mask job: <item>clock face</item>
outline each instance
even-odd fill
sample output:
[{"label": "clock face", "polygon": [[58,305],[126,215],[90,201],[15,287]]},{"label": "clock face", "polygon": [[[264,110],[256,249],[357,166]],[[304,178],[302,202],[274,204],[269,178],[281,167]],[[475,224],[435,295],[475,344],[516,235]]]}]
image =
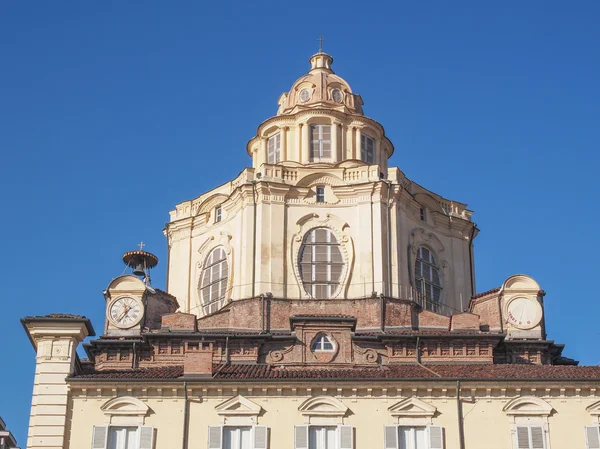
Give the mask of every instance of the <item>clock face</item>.
[{"label": "clock face", "polygon": [[510,301],[507,306],[507,316],[506,318],[507,322],[520,329],[530,329],[538,325],[542,316],[542,310],[540,304],[535,300],[523,297],[517,297]]},{"label": "clock face", "polygon": [[308,101],[310,99],[311,95],[310,90],[305,88],[300,91],[299,97],[300,101],[304,103]]},{"label": "clock face", "polygon": [[140,300],[132,297],[119,297],[110,304],[108,318],[112,324],[120,328],[129,328],[134,326],[140,322],[142,317],[142,304]]}]

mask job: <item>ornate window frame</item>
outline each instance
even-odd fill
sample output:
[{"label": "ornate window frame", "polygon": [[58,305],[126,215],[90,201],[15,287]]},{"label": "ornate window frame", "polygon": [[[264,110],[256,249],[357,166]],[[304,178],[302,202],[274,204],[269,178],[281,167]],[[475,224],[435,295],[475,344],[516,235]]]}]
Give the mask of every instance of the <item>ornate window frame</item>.
[{"label": "ornate window frame", "polygon": [[107,424],[114,426],[116,425],[127,426],[143,426],[144,424],[145,418],[151,410],[147,405],[138,399],[130,396],[123,396],[110,399],[101,406],[101,409],[107,417]]},{"label": "ornate window frame", "polygon": [[592,416],[593,422],[596,425],[600,425],[600,401],[597,401],[586,407],[586,411]]},{"label": "ornate window frame", "polygon": [[304,237],[309,231],[318,228],[325,228],[331,231],[335,236],[340,246],[341,253],[344,260],[344,267],[340,276],[339,288],[327,299],[346,298],[349,285],[349,280],[354,260],[354,247],[352,238],[348,232],[349,226],[347,223],[336,216],[328,213],[324,214],[324,218],[321,219],[319,214],[314,213],[306,215],[296,222],[297,230],[292,237],[290,248],[291,265],[299,288],[298,295],[300,299],[315,299],[306,292],[302,280],[300,270],[300,253]]},{"label": "ornate window frame", "polygon": [[312,425],[342,425],[349,408],[338,399],[331,396],[315,396],[317,397],[312,397],[303,402],[298,408],[298,410],[305,419],[304,423]]},{"label": "ornate window frame", "polygon": [[409,261],[408,265],[410,282],[413,289],[416,289],[415,270],[419,247],[426,247],[432,254],[436,262],[440,279],[440,283],[442,288],[440,296],[440,304],[444,305],[449,303],[449,290],[446,284],[446,279],[452,279],[451,265],[446,258],[445,248],[437,236],[433,233],[428,231],[421,227],[417,227],[410,233],[409,256]]},{"label": "ornate window frame", "polygon": [[202,301],[201,288],[203,269],[208,257],[215,248],[223,247],[224,249],[228,266],[228,277],[226,285],[226,294],[223,300],[223,306],[229,302],[233,288],[234,271],[233,258],[233,248],[230,243],[232,235],[221,230],[218,234],[210,236],[200,247],[197,252],[199,259],[196,265],[194,277],[197,281],[196,296],[196,306],[193,308],[198,311],[197,315],[202,316],[208,315],[204,310],[204,306]]},{"label": "ornate window frame", "polygon": [[215,410],[221,418],[221,424],[226,425],[252,426],[257,424],[258,417],[262,411],[262,407],[254,402],[241,395],[237,395],[216,406]]},{"label": "ornate window frame", "polygon": [[403,399],[387,409],[394,420],[393,424],[397,424],[403,426],[428,426],[433,424],[433,418],[437,411],[436,407],[421,400],[414,396]]}]

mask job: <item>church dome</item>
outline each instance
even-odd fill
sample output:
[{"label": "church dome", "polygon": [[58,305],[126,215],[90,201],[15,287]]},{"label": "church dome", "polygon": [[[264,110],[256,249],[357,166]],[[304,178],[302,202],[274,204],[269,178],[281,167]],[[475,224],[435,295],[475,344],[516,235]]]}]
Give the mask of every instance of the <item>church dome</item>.
[{"label": "church dome", "polygon": [[279,106],[277,115],[285,115],[294,114],[300,111],[312,109],[329,109],[336,110],[350,114],[363,115],[362,106],[363,102],[360,95],[354,94],[349,84],[342,78],[335,74],[331,68],[334,58],[322,51],[320,51],[310,58],[311,69],[308,73],[297,80],[292,86],[289,92],[281,95],[278,102]]}]

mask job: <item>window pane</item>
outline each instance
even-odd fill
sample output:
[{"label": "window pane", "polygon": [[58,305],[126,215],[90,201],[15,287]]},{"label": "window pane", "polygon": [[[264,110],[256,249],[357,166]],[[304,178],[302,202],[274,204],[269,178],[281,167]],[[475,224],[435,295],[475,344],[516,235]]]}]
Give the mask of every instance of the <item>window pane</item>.
[{"label": "window pane", "polygon": [[426,430],[423,426],[422,428],[417,428],[415,429],[416,437],[416,449],[428,449],[427,440]]}]

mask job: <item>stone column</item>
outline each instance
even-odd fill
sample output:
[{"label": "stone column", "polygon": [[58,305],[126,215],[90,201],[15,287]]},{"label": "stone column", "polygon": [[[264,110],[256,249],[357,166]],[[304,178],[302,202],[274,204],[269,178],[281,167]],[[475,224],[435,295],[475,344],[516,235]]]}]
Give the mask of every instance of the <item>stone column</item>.
[{"label": "stone column", "polygon": [[304,122],[302,125],[302,154],[301,163],[306,164],[310,162],[310,126]]},{"label": "stone column", "polygon": [[21,320],[36,351],[36,367],[27,444],[27,449],[63,449],[67,447],[68,426],[69,388],[66,378],[74,373],[77,346],[88,336],[96,335],[88,318],[69,315],[50,315],[38,317],[26,317]]},{"label": "stone column", "polygon": [[283,127],[281,128],[280,143],[281,147],[280,148],[280,161],[286,161],[288,157],[287,152],[287,135],[288,127]]},{"label": "stone column", "polygon": [[332,156],[334,163],[339,163],[342,159],[338,148],[339,136],[339,123],[336,119],[332,124],[332,143],[331,141],[332,149]]},{"label": "stone column", "polygon": [[361,159],[361,131],[359,127],[355,127],[355,143],[354,150],[355,148],[354,155],[354,159],[362,160]]},{"label": "stone column", "polygon": [[261,143],[262,159],[263,163],[267,163],[268,162],[268,158],[267,145],[268,139],[264,137],[261,137]]}]

